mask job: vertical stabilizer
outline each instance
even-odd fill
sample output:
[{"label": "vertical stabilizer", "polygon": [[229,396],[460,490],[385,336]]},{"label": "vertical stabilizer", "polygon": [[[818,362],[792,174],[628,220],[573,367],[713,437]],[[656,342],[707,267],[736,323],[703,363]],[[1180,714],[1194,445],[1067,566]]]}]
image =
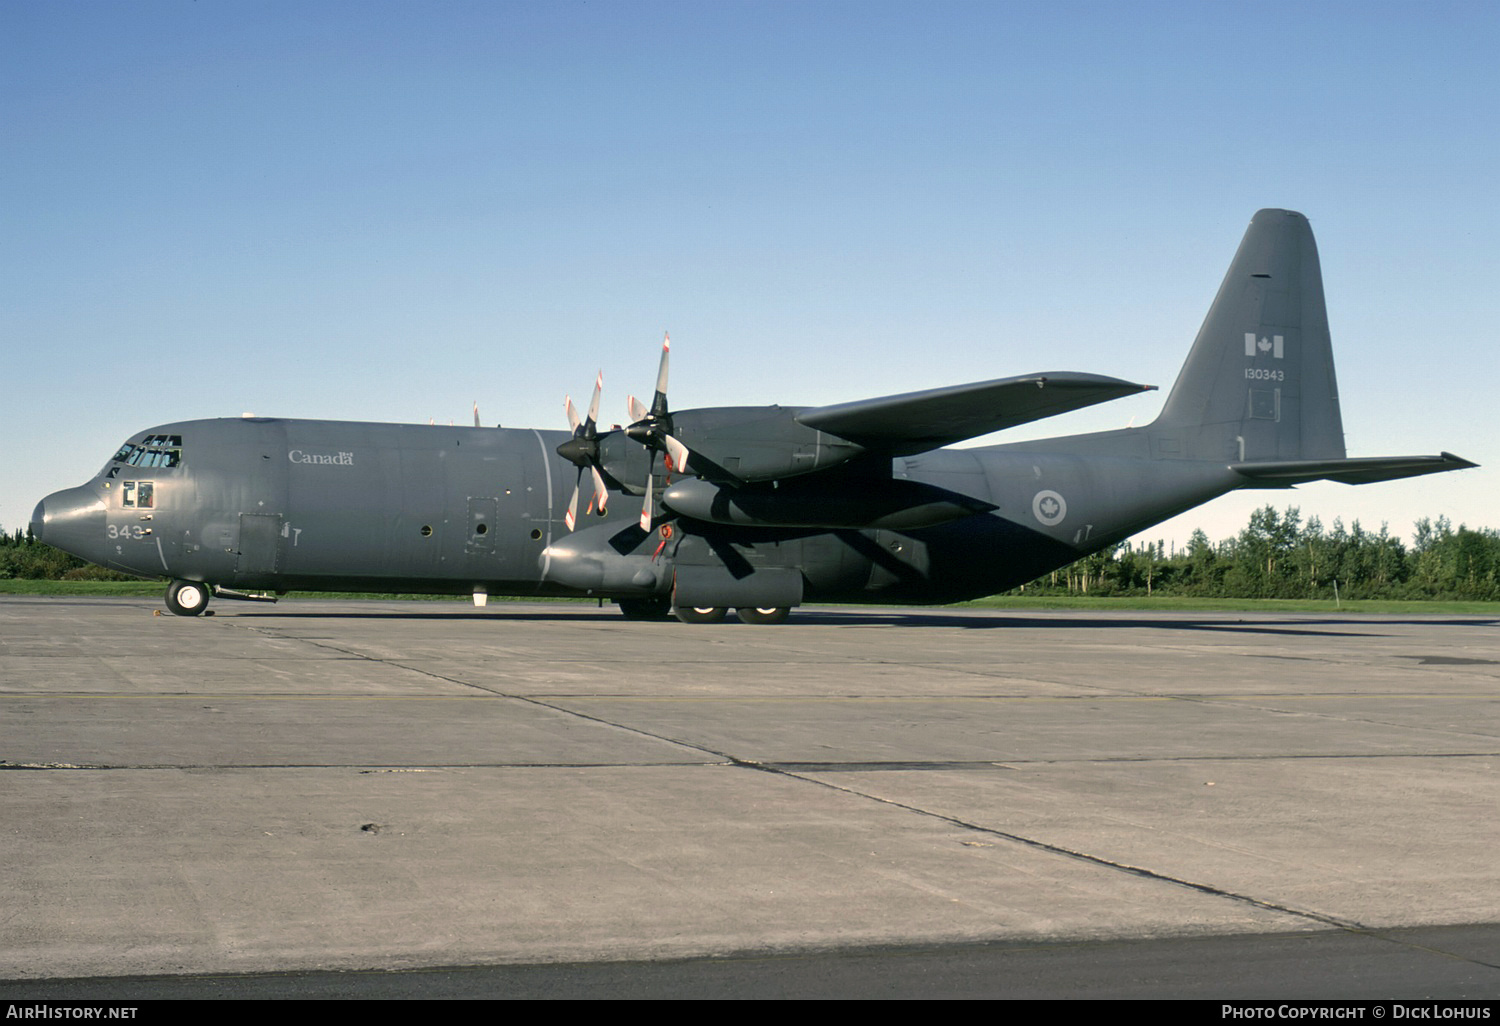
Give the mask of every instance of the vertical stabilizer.
[{"label": "vertical stabilizer", "polygon": [[1342,459],[1346,454],[1318,255],[1310,226],[1302,213],[1267,208],[1255,214],[1186,361],[1151,432],[1156,456],[1243,462]]}]

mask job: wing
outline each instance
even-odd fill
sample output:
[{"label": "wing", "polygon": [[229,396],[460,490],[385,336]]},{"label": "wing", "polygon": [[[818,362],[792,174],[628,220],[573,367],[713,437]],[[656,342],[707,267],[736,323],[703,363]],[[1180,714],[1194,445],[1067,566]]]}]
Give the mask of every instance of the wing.
[{"label": "wing", "polygon": [[1384,457],[1313,461],[1289,461],[1231,464],[1230,469],[1256,482],[1259,487],[1287,487],[1318,480],[1329,480],[1353,485],[1379,482],[1474,467],[1479,465],[1446,452],[1433,456]]},{"label": "wing", "polygon": [[868,449],[888,451],[895,455],[912,455],[967,439],[1156,388],[1105,376],[1066,372],[1057,372],[973,383],[802,410],[795,417],[800,424],[852,441]]}]

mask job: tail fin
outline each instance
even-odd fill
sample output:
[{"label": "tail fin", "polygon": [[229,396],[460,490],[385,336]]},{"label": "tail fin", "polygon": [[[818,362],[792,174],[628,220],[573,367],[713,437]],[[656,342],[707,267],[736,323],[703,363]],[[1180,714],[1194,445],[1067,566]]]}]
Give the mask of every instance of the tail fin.
[{"label": "tail fin", "polygon": [[1302,213],[1268,208],[1255,214],[1188,357],[1151,432],[1156,454],[1239,463],[1265,461],[1336,460],[1346,456],[1318,254],[1310,227]]}]

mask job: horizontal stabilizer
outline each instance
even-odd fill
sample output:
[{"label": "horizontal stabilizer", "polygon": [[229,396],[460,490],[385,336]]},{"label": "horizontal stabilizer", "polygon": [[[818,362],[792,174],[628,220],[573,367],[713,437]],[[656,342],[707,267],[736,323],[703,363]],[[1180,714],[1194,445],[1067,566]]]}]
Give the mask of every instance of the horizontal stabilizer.
[{"label": "horizontal stabilizer", "polygon": [[1475,467],[1479,465],[1443,451],[1440,455],[1251,463],[1232,463],[1230,469],[1254,481],[1259,487],[1291,487],[1297,484],[1321,480],[1329,480],[1354,485],[1379,482]]},{"label": "horizontal stabilizer", "polygon": [[846,439],[869,449],[887,451],[894,455],[910,455],[1155,388],[1100,375],[1061,372],[987,381],[801,410],[795,419],[804,425]]}]

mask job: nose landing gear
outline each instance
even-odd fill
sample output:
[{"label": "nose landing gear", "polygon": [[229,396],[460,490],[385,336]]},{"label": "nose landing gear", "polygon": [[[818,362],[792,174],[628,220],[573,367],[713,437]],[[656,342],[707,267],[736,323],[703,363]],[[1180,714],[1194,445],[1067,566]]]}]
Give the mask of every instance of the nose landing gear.
[{"label": "nose landing gear", "polygon": [[169,586],[165,598],[166,605],[171,612],[180,616],[200,616],[206,608],[212,593],[211,586],[203,582],[180,580],[173,580]]}]

